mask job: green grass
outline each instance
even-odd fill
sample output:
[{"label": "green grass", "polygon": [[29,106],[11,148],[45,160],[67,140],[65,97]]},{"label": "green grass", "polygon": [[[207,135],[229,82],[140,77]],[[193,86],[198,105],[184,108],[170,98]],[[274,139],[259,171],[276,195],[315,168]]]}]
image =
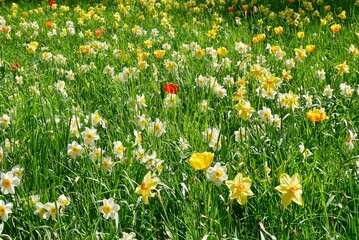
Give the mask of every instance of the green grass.
[{"label": "green grass", "polygon": [[[120,238],[126,233],[135,232],[137,239],[215,239],[271,239],[271,235],[279,239],[354,239],[359,235],[358,139],[351,140],[355,148],[350,150],[346,143],[350,132],[359,133],[359,107],[358,58],[347,51],[352,44],[357,48],[359,28],[354,1],[347,1],[331,3],[333,19],[323,26],[319,23],[327,14],[323,6],[314,1],[312,11],[302,10],[296,26],[277,16],[287,5],[280,9],[272,3],[274,18],[260,11],[246,17],[239,7],[249,2],[220,4],[218,0],[214,6],[202,0],[190,5],[188,1],[156,1],[159,5],[152,11],[149,2],[142,4],[138,1],[110,2],[104,11],[99,4],[83,2],[78,4],[83,11],[83,26],[78,23],[82,11],[75,12],[76,3],[59,1],[56,9],[50,9],[47,2],[19,2],[16,15],[8,2],[0,10],[0,14],[6,21],[6,29],[0,33],[1,46],[0,115],[9,114],[12,123],[7,127],[0,125],[0,146],[4,153],[0,168],[5,174],[18,164],[24,169],[20,184],[15,190],[15,194],[1,194],[0,199],[13,205],[12,210],[2,232],[16,239],[109,239]],[[244,206],[229,198],[230,192],[225,183],[217,187],[206,178],[206,170],[196,170],[188,163],[193,152],[214,152],[213,166],[218,162],[227,167],[228,180],[233,180],[239,172],[252,180],[251,190],[254,194]],[[282,79],[282,71],[286,69],[285,60],[295,58],[295,48],[305,47],[310,44],[315,45],[315,50],[291,70],[292,79],[282,81],[273,100],[259,95],[256,90],[261,86],[260,80],[251,75],[250,71],[260,55],[265,56],[267,62],[258,64]],[[276,190],[282,173],[301,175],[303,207],[293,202],[287,207],[281,206],[281,194]],[[71,201],[62,213],[46,220],[34,213],[36,207],[30,205],[30,195],[38,195],[42,204],[56,202],[62,193]],[[239,78],[246,81],[244,98],[256,110],[248,120],[237,117],[236,103],[233,99],[239,88]],[[149,171],[161,179],[147,205],[135,191]],[[142,133],[141,145],[147,156],[156,151],[156,158],[164,161],[160,167],[147,165],[136,159],[135,130]],[[94,145],[103,150],[102,156],[95,161],[90,158],[91,147],[85,145],[81,134],[87,128],[96,128],[100,138]],[[166,124],[166,133],[157,138],[147,127],[141,130],[137,119],[144,114],[151,123],[157,118]],[[105,219],[99,210],[104,200],[112,197],[120,207],[117,228],[115,219]],[[201,88],[195,83],[199,76],[212,77],[227,90],[225,98],[219,98],[210,87]],[[165,83],[178,83],[178,106],[165,108],[164,100],[168,94],[163,90]],[[298,96],[299,108],[293,110],[279,104],[279,95],[291,91]],[[262,121],[258,112],[264,107],[270,108],[272,116],[277,113],[282,122],[279,128]],[[203,137],[203,133],[210,128],[218,129],[221,148],[215,151]],[[330,119],[314,123],[306,118],[307,111],[322,108]],[[84,148],[83,156],[73,159],[68,154],[68,147],[74,140]],[[129,70],[130,74],[124,81],[113,80],[111,76],[103,73],[105,66],[113,67],[116,76]],[[215,60],[208,52],[211,46],[214,50],[224,46],[228,51],[227,56],[217,56],[219,67],[213,68]],[[266,49],[267,44],[280,47],[286,54],[281,61]],[[155,58],[153,52],[162,48],[165,43],[172,45],[162,59]],[[125,149],[121,159],[113,153],[115,141],[121,141]],[[251,46],[251,50],[244,55],[234,50],[239,41]],[[91,116],[96,110],[104,120],[103,125],[92,126]],[[71,120],[75,115],[78,119],[79,138],[71,134]],[[114,165],[109,172],[100,167],[104,157],[111,157]],[[68,29],[69,21],[73,21],[76,35],[60,36],[62,29]],[[335,67],[347,61],[350,73],[339,75]],[[80,54],[80,46],[91,45],[97,54]],[[165,60],[175,61],[178,67],[173,73],[167,70]],[[27,53],[26,46],[33,41],[39,42],[34,54]],[[236,141],[235,134],[242,127],[246,128],[246,138]],[[347,84],[353,92],[351,97],[341,93],[341,84]],[[323,90],[329,84],[333,90],[333,98],[323,97]],[[329,28],[334,22],[343,26],[340,32],[333,34]],[[205,54],[200,58],[196,57],[193,48],[196,42]],[[138,62],[143,53],[148,66],[145,70],[139,68]],[[299,148],[302,143],[313,154],[305,158]],[[262,32],[267,38],[256,44],[251,39]],[[145,95],[147,107],[139,107],[136,98]],[[214,26],[218,27],[215,38],[211,39],[206,35]],[[64,80],[66,96],[54,84]],[[190,147],[181,150],[179,138],[185,138]],[[223,79],[227,76],[233,77],[235,84],[226,86]],[[136,36],[132,31],[137,26],[148,33]],[[204,99],[208,102],[209,111],[201,111],[200,105]],[[98,17],[85,19],[91,6]],[[276,35],[272,29],[281,25],[284,30],[282,35]],[[325,79],[319,80],[316,72],[322,69],[326,72]],[[56,62],[54,58],[60,54],[66,58],[66,63]],[[80,66],[93,64],[97,67],[86,72]],[[43,52],[50,52],[53,57],[50,62],[43,58]],[[342,20],[337,16],[344,8],[348,19]],[[228,67],[220,66],[225,57],[232,62]],[[65,76],[71,69],[75,74],[75,79],[71,80]],[[69,12],[60,10],[62,2],[70,6]],[[241,70],[236,64],[241,61],[246,62],[247,68]],[[107,43],[108,49],[96,49],[96,44]],[[296,11],[304,2],[300,1],[290,6]],[[104,35],[96,38],[95,30],[104,29]],[[144,41],[152,39],[153,48],[147,48]],[[45,24],[48,20],[58,27],[49,29]],[[304,39],[297,39],[297,32],[305,32]],[[116,23],[114,15],[117,11],[122,19]],[[79,35],[89,30],[93,33],[90,37]],[[23,84],[17,83],[16,76],[23,76]],[[19,69],[10,70],[13,63],[19,63]],[[158,29],[158,36],[150,35],[153,28]],[[262,1],[256,6],[267,5],[271,1]],[[229,6],[234,6],[233,14],[226,11]],[[320,17],[312,16],[313,10],[318,10]],[[176,34],[172,39],[169,35],[172,27]],[[312,96],[312,103],[307,102],[305,95]],[[55,28],[58,35],[48,36]],[[122,53],[118,56],[114,54],[115,48]],[[8,140],[11,144],[11,150],[5,145]],[[190,49],[186,51],[183,44],[188,44]],[[128,10],[121,12],[120,4]],[[164,17],[169,21],[167,25],[163,24]],[[235,24],[239,17],[242,24]],[[311,24],[304,22],[307,16]],[[271,171],[266,173],[266,165]]]}]

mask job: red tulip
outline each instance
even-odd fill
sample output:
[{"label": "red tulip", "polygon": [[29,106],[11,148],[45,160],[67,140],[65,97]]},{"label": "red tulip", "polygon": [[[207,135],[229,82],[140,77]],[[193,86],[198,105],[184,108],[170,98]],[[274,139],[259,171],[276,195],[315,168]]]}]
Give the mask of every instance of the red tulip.
[{"label": "red tulip", "polygon": [[50,7],[55,4],[57,3],[54,1],[50,1],[49,3]]},{"label": "red tulip", "polygon": [[14,71],[18,69],[20,66],[20,64],[18,63],[14,63],[10,65],[10,70]]},{"label": "red tulip", "polygon": [[164,86],[164,90],[166,93],[175,94],[178,92],[179,88],[180,87],[176,84],[172,83],[166,83]]}]

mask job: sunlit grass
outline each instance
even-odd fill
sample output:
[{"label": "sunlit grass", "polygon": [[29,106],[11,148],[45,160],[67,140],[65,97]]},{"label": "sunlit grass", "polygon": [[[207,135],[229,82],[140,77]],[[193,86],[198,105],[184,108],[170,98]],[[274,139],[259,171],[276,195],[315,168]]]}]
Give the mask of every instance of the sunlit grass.
[{"label": "sunlit grass", "polygon": [[280,5],[264,1],[255,4],[244,1],[115,1],[107,4],[56,2],[6,4],[0,9],[1,41],[0,128],[1,190],[0,215],[4,234],[16,239],[134,239],[241,239],[354,239],[359,233],[358,184],[359,152],[357,136],[359,119],[358,48],[359,29],[356,14],[358,2],[345,1],[328,4],[322,1],[287,1]]}]

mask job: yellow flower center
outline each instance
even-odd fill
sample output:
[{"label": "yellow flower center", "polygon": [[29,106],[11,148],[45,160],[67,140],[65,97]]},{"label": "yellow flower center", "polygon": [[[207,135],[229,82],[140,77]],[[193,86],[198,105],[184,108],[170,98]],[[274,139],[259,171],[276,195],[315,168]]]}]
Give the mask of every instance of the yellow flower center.
[{"label": "yellow flower center", "polygon": [[237,188],[239,192],[240,191],[243,191],[245,188],[246,187],[242,184],[238,184]]},{"label": "yellow flower center", "polygon": [[110,165],[110,162],[106,160],[104,162],[103,160],[102,167],[105,169],[109,169]]},{"label": "yellow flower center", "polygon": [[92,133],[87,133],[86,136],[86,138],[90,140],[94,139],[94,134]]},{"label": "yellow flower center", "polygon": [[52,207],[50,210],[51,215],[56,215],[57,210],[56,207]]},{"label": "yellow flower center", "polygon": [[18,177],[21,177],[22,175],[22,171],[18,170],[16,171],[15,171],[14,175]]},{"label": "yellow flower center", "polygon": [[6,212],[6,208],[4,206],[0,206],[0,216],[4,216]]},{"label": "yellow flower center", "polygon": [[214,176],[215,174],[215,178],[219,179],[223,174],[222,170],[216,170]]},{"label": "yellow flower center", "polygon": [[64,200],[61,200],[61,204],[64,206],[68,205],[67,204],[67,200],[66,199],[62,199]]},{"label": "yellow flower center", "polygon": [[100,151],[99,152],[98,150],[94,151],[94,155],[93,153],[94,157],[99,157],[100,155]]},{"label": "yellow flower center", "polygon": [[2,186],[5,188],[9,188],[11,185],[11,181],[8,179],[4,179],[2,182]]},{"label": "yellow flower center", "polygon": [[106,214],[108,214],[112,211],[112,207],[109,205],[105,205],[103,208],[103,212]]},{"label": "yellow flower center", "polygon": [[73,146],[75,147],[72,147],[72,152],[76,154],[77,153],[79,152],[79,148],[77,146]]},{"label": "yellow flower center", "polygon": [[101,118],[102,117],[98,114],[97,113],[94,117],[95,122],[96,121],[99,121]]},{"label": "yellow flower center", "polygon": [[154,131],[156,132],[158,132],[162,129],[161,128],[160,124],[154,124]]},{"label": "yellow flower center", "polygon": [[39,211],[39,213],[41,217],[46,214],[46,210],[43,208],[42,207]]},{"label": "yellow flower center", "polygon": [[292,192],[294,192],[298,190],[299,188],[296,186],[292,186],[289,190]]},{"label": "yellow flower center", "polygon": [[269,112],[265,112],[264,114],[264,118],[269,119],[271,115]]}]

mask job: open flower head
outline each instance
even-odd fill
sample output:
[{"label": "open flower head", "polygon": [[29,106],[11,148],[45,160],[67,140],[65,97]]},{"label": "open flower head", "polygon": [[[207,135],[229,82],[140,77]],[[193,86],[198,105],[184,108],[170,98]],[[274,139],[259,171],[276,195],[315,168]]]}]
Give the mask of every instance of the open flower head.
[{"label": "open flower head", "polygon": [[0,200],[0,215],[1,219],[5,222],[8,220],[10,212],[11,213],[12,213],[12,209],[13,205],[14,204],[10,203],[4,204],[6,203],[2,200]]},{"label": "open flower head", "polygon": [[6,173],[1,173],[1,192],[4,194],[15,194],[15,187],[19,186],[20,184],[20,180],[18,177],[14,176],[12,172],[11,171]]},{"label": "open flower head", "polygon": [[325,111],[321,109],[316,109],[308,111],[306,115],[309,120],[313,122],[318,122],[329,119],[329,117],[327,116]]},{"label": "open flower head", "polygon": [[215,167],[209,167],[206,171],[207,179],[212,182],[217,186],[220,186],[223,182],[224,181],[228,179],[227,173],[227,169],[225,166],[221,166],[221,164],[219,163],[217,163],[213,166]]},{"label": "open flower head", "polygon": [[159,182],[159,180],[157,177],[153,177],[151,176],[151,172],[148,172],[145,176],[141,184],[141,185],[138,186],[135,191],[136,193],[142,196],[142,199],[145,204],[148,204],[149,202],[149,198],[155,196],[155,193],[152,192],[153,189],[154,191],[156,187]]},{"label": "open flower head", "polygon": [[118,212],[120,208],[120,206],[119,205],[115,203],[113,198],[108,198],[110,199],[104,199],[103,202],[103,206],[100,207],[99,210],[103,215],[104,218],[107,219],[112,218],[110,219],[115,219]]},{"label": "open flower head", "polygon": [[247,197],[249,196],[253,196],[254,195],[250,188],[251,186],[252,181],[249,177],[245,177],[240,173],[238,173],[235,178],[234,180],[228,180],[225,182],[230,191],[230,198],[231,200],[236,199],[237,201],[240,205],[244,205],[247,201]]},{"label": "open flower head", "polygon": [[202,153],[193,153],[189,160],[190,166],[197,170],[203,170],[207,169],[211,166],[214,156],[214,154],[210,152],[204,152]]},{"label": "open flower head", "polygon": [[284,207],[288,206],[292,201],[302,206],[303,204],[303,200],[301,196],[302,194],[302,186],[300,183],[300,177],[298,173],[294,174],[291,178],[288,174],[284,173],[280,175],[280,185],[275,188],[278,192],[282,193],[281,199],[282,197],[281,203]]}]

